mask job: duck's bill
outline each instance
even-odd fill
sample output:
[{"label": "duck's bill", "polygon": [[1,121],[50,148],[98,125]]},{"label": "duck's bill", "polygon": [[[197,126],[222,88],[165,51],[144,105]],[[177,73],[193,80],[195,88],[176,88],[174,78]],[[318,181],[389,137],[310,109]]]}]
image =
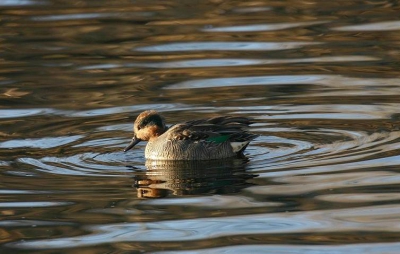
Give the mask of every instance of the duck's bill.
[{"label": "duck's bill", "polygon": [[124,152],[125,152],[131,149],[132,148],[141,141],[141,140],[135,137],[133,137],[132,140],[128,146],[124,148]]}]

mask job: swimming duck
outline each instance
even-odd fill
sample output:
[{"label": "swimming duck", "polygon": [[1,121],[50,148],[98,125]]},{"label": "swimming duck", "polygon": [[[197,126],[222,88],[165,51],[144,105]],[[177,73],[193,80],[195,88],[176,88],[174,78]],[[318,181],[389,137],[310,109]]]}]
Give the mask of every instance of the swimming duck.
[{"label": "swimming duck", "polygon": [[128,151],[141,141],[148,141],[145,150],[145,158],[153,160],[210,160],[244,156],[243,152],[251,141],[259,135],[246,132],[245,129],[252,123],[250,119],[245,117],[222,116],[205,119],[194,120],[181,123],[174,125],[169,128],[165,125],[165,119],[154,110],[149,110],[141,113],[135,121],[133,129],[134,135],[131,142],[124,150],[124,152]]}]

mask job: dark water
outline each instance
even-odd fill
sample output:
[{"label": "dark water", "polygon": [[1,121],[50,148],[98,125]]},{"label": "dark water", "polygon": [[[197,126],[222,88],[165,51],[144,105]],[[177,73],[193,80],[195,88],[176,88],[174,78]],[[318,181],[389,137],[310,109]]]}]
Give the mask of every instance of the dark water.
[{"label": "dark water", "polygon": [[[0,253],[231,253],[361,253],[400,253],[400,61],[400,8],[397,1],[156,1],[0,0]],[[170,124],[191,119],[218,115],[249,116],[257,121],[250,131],[262,135],[245,150],[249,161],[235,160],[208,163],[173,163],[160,165],[144,161],[144,144],[124,154],[121,149],[130,141],[132,123],[137,114],[146,109],[156,109],[164,115]]]}]

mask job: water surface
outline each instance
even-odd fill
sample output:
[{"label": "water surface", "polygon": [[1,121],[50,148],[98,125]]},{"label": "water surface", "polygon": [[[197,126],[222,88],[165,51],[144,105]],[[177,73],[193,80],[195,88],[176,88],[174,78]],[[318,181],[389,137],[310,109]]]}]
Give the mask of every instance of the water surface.
[{"label": "water surface", "polygon": [[[396,1],[127,1],[6,0],[0,2],[0,215],[0,253],[7,253],[284,253],[398,253],[400,246],[400,130],[399,103],[400,87],[398,42],[400,26],[399,7]],[[190,119],[220,115],[247,116],[256,119],[251,131],[260,135],[246,150],[247,160],[232,160],[209,163],[184,163],[158,164],[144,160],[144,142],[128,153],[121,152],[131,138],[132,121],[145,109],[155,109],[161,112],[170,124]]]}]

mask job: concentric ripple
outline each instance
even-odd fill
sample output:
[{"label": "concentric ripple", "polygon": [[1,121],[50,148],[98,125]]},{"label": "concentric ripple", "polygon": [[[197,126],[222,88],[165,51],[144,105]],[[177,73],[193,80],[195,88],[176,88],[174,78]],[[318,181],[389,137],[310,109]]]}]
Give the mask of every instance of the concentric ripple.
[{"label": "concentric ripple", "polygon": [[[360,163],[367,158],[374,157],[374,162],[380,157],[384,158],[388,152],[392,154],[400,147],[396,143],[400,137],[400,132],[381,127],[378,122],[373,122],[369,125],[361,124],[359,129],[345,129],[346,121],[354,120],[353,126],[357,126],[357,121],[385,119],[396,113],[397,104],[386,105],[324,105],[291,106],[287,105],[251,107],[220,107],[218,114],[239,115],[249,115],[255,119],[255,123],[249,130],[261,135],[248,148],[246,154],[251,160],[250,169],[255,172],[285,171],[292,168],[302,168],[341,164],[356,161]],[[11,140],[0,143],[0,148],[7,149],[17,149],[35,151],[39,149],[45,149],[50,152],[44,157],[22,157],[18,159],[18,163],[26,164],[38,171],[66,175],[91,175],[104,176],[126,174],[132,166],[141,170],[146,168],[144,164],[144,143],[137,146],[134,150],[127,153],[122,153],[122,148],[128,143],[131,136],[132,120],[110,124],[100,120],[96,125],[97,131],[90,133],[66,136]],[[216,111],[208,107],[191,107],[182,105],[181,112],[185,112],[189,107],[191,112],[198,112],[207,117],[209,111]],[[113,111],[119,114],[125,114],[125,109],[114,108],[102,111],[107,115]],[[70,112],[68,116],[79,119],[82,114],[78,112]],[[170,111],[166,105],[163,113],[169,115],[175,115],[176,110]],[[97,119],[103,115],[91,114],[90,118]],[[70,126],[64,127],[70,131]],[[62,134],[62,129],[56,130]],[[329,126],[324,123],[329,121]]]},{"label": "concentric ripple", "polygon": [[[289,168],[290,167],[308,167],[324,165],[332,165],[352,161],[362,161],[369,157],[396,151],[400,146],[391,143],[400,139],[400,132],[389,132],[385,131],[377,133],[369,133],[365,131],[354,131],[327,129],[323,128],[315,130],[309,130],[287,129],[279,128],[279,136],[270,135],[270,136],[261,137],[257,143],[264,142],[268,145],[260,149],[254,149],[254,161],[259,161],[268,160],[268,170]],[[301,138],[308,137],[311,141],[291,139],[280,137],[288,134],[292,136]]]}]

